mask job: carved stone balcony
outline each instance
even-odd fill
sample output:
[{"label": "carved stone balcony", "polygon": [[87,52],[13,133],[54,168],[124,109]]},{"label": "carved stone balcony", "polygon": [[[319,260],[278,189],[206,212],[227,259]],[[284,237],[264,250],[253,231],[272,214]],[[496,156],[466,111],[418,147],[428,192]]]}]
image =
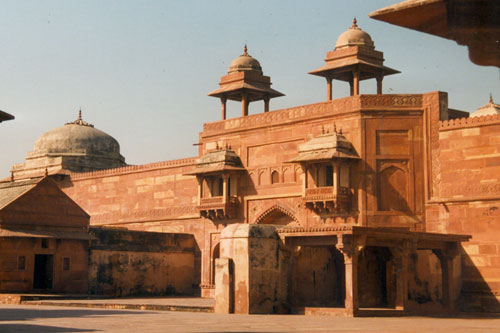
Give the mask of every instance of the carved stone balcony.
[{"label": "carved stone balcony", "polygon": [[344,187],[340,187],[337,194],[335,192],[335,188],[332,186],[326,187],[309,188],[305,190],[305,195],[303,200],[307,208],[314,210],[318,213],[341,212],[348,211],[350,208],[350,193],[348,188]]},{"label": "carved stone balcony", "polygon": [[201,216],[208,218],[213,220],[218,219],[235,218],[237,216],[237,212],[239,205],[239,201],[237,197],[229,197],[225,201],[223,196],[216,196],[218,197],[202,198],[200,200],[200,204],[198,207]]}]

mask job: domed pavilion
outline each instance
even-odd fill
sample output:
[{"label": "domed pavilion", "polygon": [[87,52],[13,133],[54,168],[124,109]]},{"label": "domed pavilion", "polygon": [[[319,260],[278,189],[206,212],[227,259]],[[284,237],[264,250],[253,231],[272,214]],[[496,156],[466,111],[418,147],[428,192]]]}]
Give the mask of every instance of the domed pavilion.
[{"label": "domed pavilion", "polygon": [[382,65],[384,61],[383,52],[375,50],[374,42],[369,34],[358,27],[356,18],[354,18],[352,26],[338,37],[334,50],[327,53],[325,60],[325,65],[308,73],[310,74],[325,77],[327,81],[327,100],[332,100],[332,79],[348,82],[350,85],[350,95],[360,95],[359,82],[363,80],[376,78],[377,84],[377,94],[382,94],[382,81],[385,76],[400,73],[399,71]]},{"label": "domed pavilion", "polygon": [[207,95],[220,98],[222,105],[222,119],[226,120],[226,104],[227,100],[241,101],[242,107],[242,116],[247,116],[249,103],[252,102],[262,100],[264,101],[264,112],[269,112],[269,102],[271,98],[279,97],[285,95],[271,88],[271,81],[269,76],[264,76],[260,62],[247,53],[247,47],[245,44],[243,54],[232,61],[228,70],[228,74],[222,77],[218,88]]},{"label": "domed pavilion", "polygon": [[65,125],[49,131],[45,133],[37,139],[34,145],[33,151],[28,153],[26,159],[25,163],[17,164],[12,167],[12,177],[16,179],[43,175],[44,173],[49,174],[64,174],[70,172],[84,172],[121,167],[126,165],[125,159],[120,153],[120,147],[118,141],[111,136],[82,120],[81,111],[80,109],[78,117],[75,121],[67,123]]}]

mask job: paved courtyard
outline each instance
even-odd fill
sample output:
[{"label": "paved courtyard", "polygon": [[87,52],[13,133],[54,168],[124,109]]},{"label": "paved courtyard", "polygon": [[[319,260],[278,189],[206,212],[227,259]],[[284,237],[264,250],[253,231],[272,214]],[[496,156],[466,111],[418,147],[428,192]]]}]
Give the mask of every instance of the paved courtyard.
[{"label": "paved courtyard", "polygon": [[473,318],[447,319],[415,317],[397,318],[361,318],[311,317],[292,315],[222,315],[207,313],[123,310],[93,309],[24,305],[0,305],[0,332],[156,332],[427,332],[471,332],[500,331],[500,319]]}]

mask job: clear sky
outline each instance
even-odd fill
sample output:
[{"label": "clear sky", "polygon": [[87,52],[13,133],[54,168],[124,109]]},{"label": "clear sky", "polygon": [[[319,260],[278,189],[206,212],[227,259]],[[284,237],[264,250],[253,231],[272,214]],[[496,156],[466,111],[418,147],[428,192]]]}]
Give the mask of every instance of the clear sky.
[{"label": "clear sky", "polygon": [[[251,55],[260,61],[265,75],[271,76],[273,87],[287,96],[271,100],[271,110],[319,102],[326,99],[326,84],[324,79],[306,73],[322,65],[326,52],[333,49],[338,36],[350,26],[353,16],[357,17],[359,26],[372,36],[377,50],[384,52],[385,64],[403,72],[384,79],[384,93],[421,93],[438,90],[448,92],[450,107],[470,112],[487,103],[491,91],[496,102],[500,102],[500,74],[498,68],[476,66],[468,60],[467,48],[451,41],[401,28],[370,19],[368,13],[400,1],[396,0],[309,0],[197,1],[135,0],[37,1],[0,0],[0,109],[15,115],[16,119],[0,124],[0,178],[8,177],[11,164],[22,162],[37,138],[45,132],[75,119],[81,106],[84,119],[117,139],[128,164],[139,164],[195,156],[198,150],[192,144],[197,142],[203,123],[220,120],[220,101],[206,95],[218,87],[219,78],[226,73],[230,62],[241,54],[245,41]],[[347,86],[337,81],[334,85],[334,98],[347,96]],[[237,117],[240,111],[240,104],[228,102],[228,117]],[[361,93],[375,93],[375,82],[361,85]],[[249,113],[261,112],[263,105],[256,103]]]}]

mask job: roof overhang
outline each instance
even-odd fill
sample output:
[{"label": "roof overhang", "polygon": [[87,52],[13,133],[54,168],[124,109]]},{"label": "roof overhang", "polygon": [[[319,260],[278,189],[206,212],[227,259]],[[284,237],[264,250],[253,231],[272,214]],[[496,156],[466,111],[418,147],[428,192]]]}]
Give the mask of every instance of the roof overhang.
[{"label": "roof overhang", "polygon": [[16,118],[12,115],[6,112],[2,111],[0,111],[0,123],[4,121],[11,120],[15,119]]}]

